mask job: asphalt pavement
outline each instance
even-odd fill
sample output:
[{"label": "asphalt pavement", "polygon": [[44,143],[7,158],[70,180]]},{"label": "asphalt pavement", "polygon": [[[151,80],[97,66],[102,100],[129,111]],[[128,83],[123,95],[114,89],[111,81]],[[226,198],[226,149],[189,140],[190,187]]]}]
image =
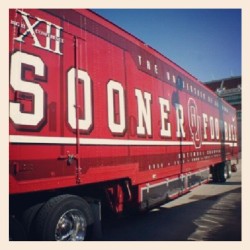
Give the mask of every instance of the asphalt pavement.
[{"label": "asphalt pavement", "polygon": [[102,240],[107,241],[241,241],[242,236],[241,221],[242,216],[241,209],[241,166],[239,163],[238,171],[232,174],[232,177],[224,183],[220,184],[216,184],[212,183],[204,184],[194,189],[187,194],[150,211],[142,214],[120,218],[109,218],[103,220],[103,236]]}]

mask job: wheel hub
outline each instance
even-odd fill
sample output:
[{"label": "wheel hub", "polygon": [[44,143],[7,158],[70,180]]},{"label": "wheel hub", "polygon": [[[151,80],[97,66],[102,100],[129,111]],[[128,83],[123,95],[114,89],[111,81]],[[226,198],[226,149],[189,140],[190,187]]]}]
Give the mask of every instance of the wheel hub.
[{"label": "wheel hub", "polygon": [[58,222],[55,229],[55,240],[60,241],[82,241],[85,239],[87,230],[87,223],[84,215],[81,211],[76,209],[71,209],[73,210],[69,210],[62,215],[58,221]]}]

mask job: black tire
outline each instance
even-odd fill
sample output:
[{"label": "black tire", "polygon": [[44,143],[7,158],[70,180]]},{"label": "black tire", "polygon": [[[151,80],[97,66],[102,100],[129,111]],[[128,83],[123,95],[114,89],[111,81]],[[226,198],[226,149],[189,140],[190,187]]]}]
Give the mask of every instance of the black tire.
[{"label": "black tire", "polygon": [[9,240],[12,241],[26,241],[27,239],[27,235],[25,230],[22,224],[14,217],[10,215],[9,220]]},{"label": "black tire", "polygon": [[218,179],[219,179],[218,181],[222,183],[226,182],[227,176],[228,176],[227,167],[225,163],[226,162],[221,162],[223,163],[218,164],[217,168],[218,174]]},{"label": "black tire", "polygon": [[232,170],[231,161],[228,161],[224,164],[226,164],[227,170],[227,179],[230,179],[232,175]]},{"label": "black tire", "polygon": [[225,181],[231,177],[231,166],[230,161],[225,161],[227,162],[222,162],[218,164],[211,168],[211,171],[213,182],[218,183],[222,183],[227,182]]},{"label": "black tire", "polygon": [[87,240],[90,236],[90,225],[93,224],[94,220],[89,204],[83,199],[77,196],[71,195],[61,195],[53,198],[48,201],[40,210],[37,215],[35,224],[36,232],[36,237],[38,240],[49,241],[64,241]]},{"label": "black tire", "polygon": [[35,235],[34,234],[35,224],[35,220],[36,216],[43,205],[43,203],[39,203],[39,204],[34,205],[25,210],[22,215],[22,224],[23,224],[28,236],[28,239],[33,240]]},{"label": "black tire", "polygon": [[214,183],[217,183],[219,180],[218,174],[218,170],[217,166],[215,166],[211,168],[212,179]]}]

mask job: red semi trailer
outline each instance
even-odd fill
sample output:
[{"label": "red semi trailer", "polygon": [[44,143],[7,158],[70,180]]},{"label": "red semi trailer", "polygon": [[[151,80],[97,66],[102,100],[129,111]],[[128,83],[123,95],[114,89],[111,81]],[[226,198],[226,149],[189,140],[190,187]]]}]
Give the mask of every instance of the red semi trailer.
[{"label": "red semi trailer", "polygon": [[134,209],[145,210],[186,193],[192,188],[208,181],[211,173],[214,181],[224,182],[231,174],[231,162],[238,157],[236,114],[234,108],[214,94],[193,76],[164,56],[135,37],[89,10],[47,9],[11,9],[9,17],[9,47],[10,65],[9,116],[10,120],[9,137],[10,162],[9,167],[10,217],[10,239],[67,240],[86,240],[100,218],[100,207],[109,207],[114,213],[122,213]]}]

